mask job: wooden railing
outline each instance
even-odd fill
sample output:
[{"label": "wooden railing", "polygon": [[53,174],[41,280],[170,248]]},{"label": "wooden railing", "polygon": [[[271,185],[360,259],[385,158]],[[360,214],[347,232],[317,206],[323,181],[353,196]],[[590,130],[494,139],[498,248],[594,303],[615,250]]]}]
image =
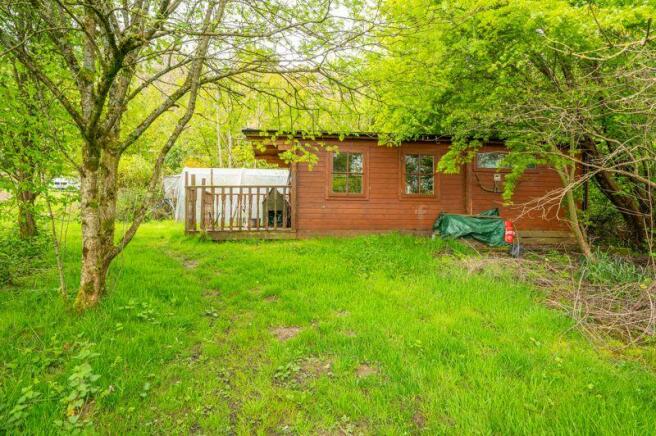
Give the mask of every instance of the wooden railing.
[{"label": "wooden railing", "polygon": [[185,228],[187,232],[195,232],[199,231],[209,232],[264,231],[291,231],[294,227],[293,207],[294,201],[291,183],[287,185],[238,186],[198,185],[192,180],[191,184],[186,186],[185,199]]}]

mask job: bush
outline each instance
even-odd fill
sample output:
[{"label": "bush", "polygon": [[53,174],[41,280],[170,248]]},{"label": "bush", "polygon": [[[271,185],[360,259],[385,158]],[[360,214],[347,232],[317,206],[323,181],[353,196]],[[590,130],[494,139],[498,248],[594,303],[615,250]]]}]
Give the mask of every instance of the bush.
[{"label": "bush", "polygon": [[[146,188],[133,188],[131,189],[125,188],[119,190],[117,205],[117,218],[119,221],[130,222],[134,219],[135,212],[138,210],[145,200],[146,196]],[[158,192],[159,196],[153,207],[148,210],[143,221],[172,219],[174,215],[174,209],[170,204],[164,201],[163,192]]]},{"label": "bush", "polygon": [[5,228],[0,235],[0,286],[8,285],[14,284],[17,279],[32,273],[47,266],[47,254],[49,251],[51,242],[48,236],[42,233],[37,237],[27,240],[20,239],[16,231],[10,231],[13,229]]},{"label": "bush", "polygon": [[582,219],[586,225],[586,229],[589,237],[595,244],[608,245],[619,247],[626,247],[630,246],[629,239],[629,232],[627,228],[626,223],[620,213],[601,192],[595,183],[590,183],[589,200],[588,209],[582,215]]},{"label": "bush", "polygon": [[[147,189],[152,172],[152,165],[142,155],[128,155],[121,162],[119,169],[119,190],[117,200],[117,219],[120,221],[129,222],[133,220],[135,212],[139,209],[144,202],[147,194]],[[169,207],[164,202],[163,193],[160,189],[159,196],[154,207],[147,211],[144,221],[167,219],[172,218],[173,209]]]}]

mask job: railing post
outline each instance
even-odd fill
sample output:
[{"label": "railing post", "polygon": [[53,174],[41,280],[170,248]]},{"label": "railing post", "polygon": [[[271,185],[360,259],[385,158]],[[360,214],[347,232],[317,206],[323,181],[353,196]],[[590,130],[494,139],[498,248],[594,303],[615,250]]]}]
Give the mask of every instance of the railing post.
[{"label": "railing post", "polygon": [[191,174],[191,185],[190,189],[191,199],[191,212],[190,223],[191,231],[195,232],[197,229],[197,198],[196,179],[195,174]]},{"label": "railing post", "polygon": [[220,201],[221,205],[220,224],[220,229],[223,231],[225,227],[225,187],[222,186],[220,189]]},{"label": "railing post", "polygon": [[229,188],[229,195],[230,199],[229,208],[229,221],[228,226],[229,230],[233,230],[233,219],[234,211],[233,192],[233,188],[231,185]]},{"label": "railing post", "polygon": [[251,228],[252,205],[252,189],[249,185],[248,188],[248,192],[246,205],[248,213],[247,214],[247,219],[246,226],[247,230],[250,230]]},{"label": "railing post", "polygon": [[282,196],[283,200],[282,209],[282,228],[288,228],[287,222],[288,214],[288,203],[287,198],[289,193],[288,191],[288,187],[286,186],[282,188]]},{"label": "railing post", "polygon": [[261,228],[262,224],[260,216],[260,186],[256,187],[256,229],[258,230]]},{"label": "railing post", "polygon": [[215,186],[212,180],[211,185],[211,213],[212,217],[210,226],[211,230],[215,230],[217,217],[218,215],[218,205],[216,199],[216,195]]},{"label": "railing post", "polygon": [[207,211],[205,194],[206,179],[202,177],[201,182],[202,187],[201,190],[201,214],[200,229],[204,232],[206,231]]},{"label": "railing post", "polygon": [[184,213],[184,218],[185,232],[190,232],[190,215],[189,213],[190,209],[190,205],[191,197],[190,199],[189,180],[189,174],[185,170],[184,179],[184,192],[185,196]]},{"label": "railing post", "polygon": [[237,221],[238,229],[239,231],[243,230],[243,212],[242,214],[243,206],[243,187],[239,186],[237,198]]},{"label": "railing post", "polygon": [[292,231],[296,230],[297,222],[296,223],[297,213],[297,174],[298,176],[297,167],[297,163],[292,163],[290,169],[290,197],[291,219],[291,229]]},{"label": "railing post", "polygon": [[274,230],[277,230],[278,226],[277,219],[277,215],[278,209],[277,210],[278,203],[278,199],[277,201],[278,195],[278,191],[276,187],[275,186],[272,190],[274,202],[273,220],[273,224]]}]

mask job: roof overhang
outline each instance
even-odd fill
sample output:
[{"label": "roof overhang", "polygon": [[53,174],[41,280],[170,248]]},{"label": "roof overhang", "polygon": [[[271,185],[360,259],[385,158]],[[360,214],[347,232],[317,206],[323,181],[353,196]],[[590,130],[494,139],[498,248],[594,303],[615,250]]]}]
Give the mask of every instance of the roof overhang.
[{"label": "roof overhang", "polygon": [[[346,133],[336,132],[316,132],[294,131],[282,131],[262,129],[244,128],[241,132],[249,139],[256,139],[263,140],[267,138],[286,139],[299,139],[319,141],[324,140],[375,140],[379,141],[382,137],[386,137],[390,135],[373,132],[350,132]],[[448,135],[432,134],[425,134],[412,139],[406,142],[437,142],[439,143],[452,142],[452,137]]]},{"label": "roof overhang", "polygon": [[[329,141],[333,142],[338,141],[356,141],[363,140],[380,142],[381,138],[389,136],[372,132],[353,132],[349,133],[327,132],[282,131],[262,129],[245,128],[241,131],[246,138],[256,144],[254,151],[256,157],[262,159],[280,164],[282,162],[279,157],[280,153],[290,149],[294,140],[318,142]],[[404,142],[416,144],[450,144],[453,136],[437,134],[425,134]],[[496,139],[486,141],[486,145],[504,145],[503,141]]]}]

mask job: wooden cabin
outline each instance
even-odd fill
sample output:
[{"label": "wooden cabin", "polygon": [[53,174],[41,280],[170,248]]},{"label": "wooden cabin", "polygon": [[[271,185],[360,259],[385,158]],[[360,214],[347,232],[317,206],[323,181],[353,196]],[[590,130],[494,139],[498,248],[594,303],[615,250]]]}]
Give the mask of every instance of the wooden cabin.
[{"label": "wooden cabin", "polygon": [[[526,203],[536,200],[561,187],[560,179],[553,169],[542,166],[527,169],[516,189],[513,199],[514,206],[505,206],[502,197],[504,178],[510,170],[499,167],[505,152],[504,143],[494,142],[482,146],[473,162],[463,166],[459,174],[446,174],[435,172],[439,160],[447,151],[451,140],[436,136],[405,143],[398,147],[378,146],[378,138],[372,135],[348,136],[342,139],[329,134],[302,142],[322,145],[317,148],[318,162],[311,167],[307,164],[286,164],[279,155],[290,148],[291,141],[287,138],[272,140],[269,133],[245,128],[244,133],[255,145],[256,157],[283,168],[290,168],[290,182],[288,188],[265,192],[284,193],[279,200],[286,220],[279,226],[278,220],[259,220],[262,228],[250,229],[238,228],[242,235],[213,235],[217,239],[232,239],[238,237],[304,237],[316,235],[348,235],[377,232],[401,231],[429,235],[440,212],[471,214],[498,207],[502,217],[512,220],[521,237],[545,243],[560,242],[571,237],[567,224],[561,217],[563,212],[556,202],[545,209],[527,211]],[[340,151],[328,151],[335,145]],[[265,201],[259,197],[251,201]]]}]

